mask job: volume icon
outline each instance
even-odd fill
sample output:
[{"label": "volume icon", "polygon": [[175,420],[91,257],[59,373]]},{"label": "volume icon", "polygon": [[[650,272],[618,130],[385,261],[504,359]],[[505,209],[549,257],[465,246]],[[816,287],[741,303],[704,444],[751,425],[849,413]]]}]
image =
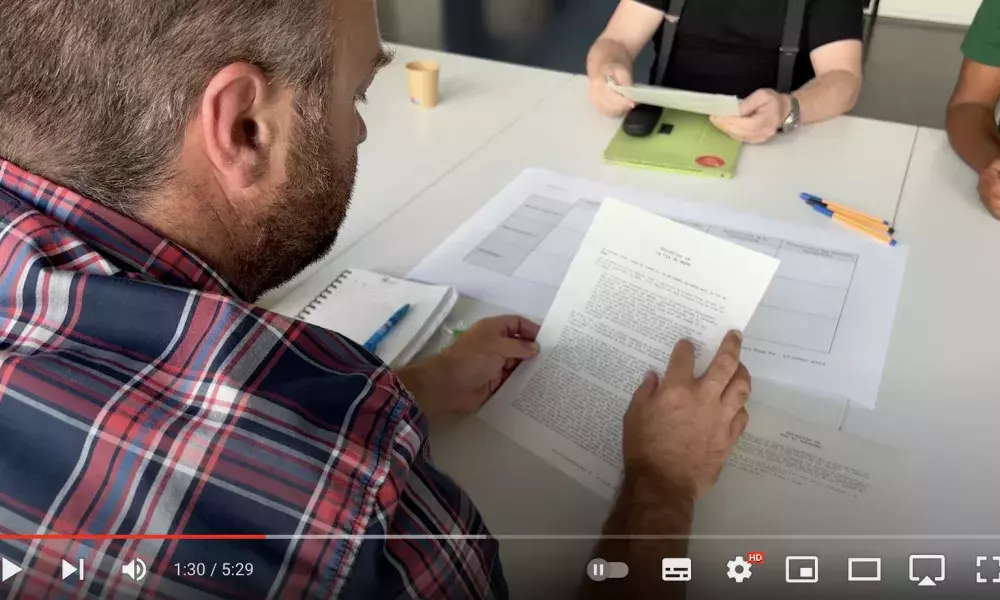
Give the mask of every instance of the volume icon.
[{"label": "volume icon", "polygon": [[138,558],[135,558],[122,566],[122,573],[136,582],[141,582],[145,577],[147,573],[147,566],[143,560]]}]

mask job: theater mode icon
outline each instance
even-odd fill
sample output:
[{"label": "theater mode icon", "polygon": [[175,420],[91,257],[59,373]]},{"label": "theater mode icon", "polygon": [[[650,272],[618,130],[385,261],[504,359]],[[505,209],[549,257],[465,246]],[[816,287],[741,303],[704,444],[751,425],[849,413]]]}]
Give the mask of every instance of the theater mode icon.
[{"label": "theater mode icon", "polygon": [[881,558],[848,558],[848,582],[881,582]]}]

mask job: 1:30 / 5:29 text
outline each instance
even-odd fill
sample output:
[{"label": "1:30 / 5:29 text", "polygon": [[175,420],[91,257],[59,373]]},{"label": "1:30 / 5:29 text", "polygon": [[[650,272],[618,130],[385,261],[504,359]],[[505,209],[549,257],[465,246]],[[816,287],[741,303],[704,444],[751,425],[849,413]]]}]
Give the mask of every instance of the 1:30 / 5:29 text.
[{"label": "1:30 / 5:29 text", "polygon": [[252,575],[254,570],[253,564],[245,562],[231,562],[214,563],[196,562],[188,562],[186,563],[176,563],[173,565],[176,570],[177,577],[243,577]]}]

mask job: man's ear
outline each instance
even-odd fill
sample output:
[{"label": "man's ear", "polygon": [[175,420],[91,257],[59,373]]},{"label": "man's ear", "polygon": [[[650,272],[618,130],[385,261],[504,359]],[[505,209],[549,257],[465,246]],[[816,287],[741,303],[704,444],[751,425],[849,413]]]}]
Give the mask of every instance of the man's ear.
[{"label": "man's ear", "polygon": [[275,100],[267,78],[259,68],[246,63],[233,63],[220,70],[208,84],[202,100],[199,117],[207,156],[221,182],[231,190],[242,190],[253,185],[266,173],[274,134],[273,109],[271,105]]}]

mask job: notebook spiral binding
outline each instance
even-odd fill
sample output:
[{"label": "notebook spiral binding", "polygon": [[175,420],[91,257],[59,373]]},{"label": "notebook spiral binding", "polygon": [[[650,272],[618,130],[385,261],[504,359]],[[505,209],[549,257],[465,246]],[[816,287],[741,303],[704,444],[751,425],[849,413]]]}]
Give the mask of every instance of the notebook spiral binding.
[{"label": "notebook spiral binding", "polygon": [[342,282],[351,276],[351,270],[345,270],[311,302],[299,313],[298,320],[306,320],[314,312],[318,309],[320,304],[328,299],[337,289]]}]

